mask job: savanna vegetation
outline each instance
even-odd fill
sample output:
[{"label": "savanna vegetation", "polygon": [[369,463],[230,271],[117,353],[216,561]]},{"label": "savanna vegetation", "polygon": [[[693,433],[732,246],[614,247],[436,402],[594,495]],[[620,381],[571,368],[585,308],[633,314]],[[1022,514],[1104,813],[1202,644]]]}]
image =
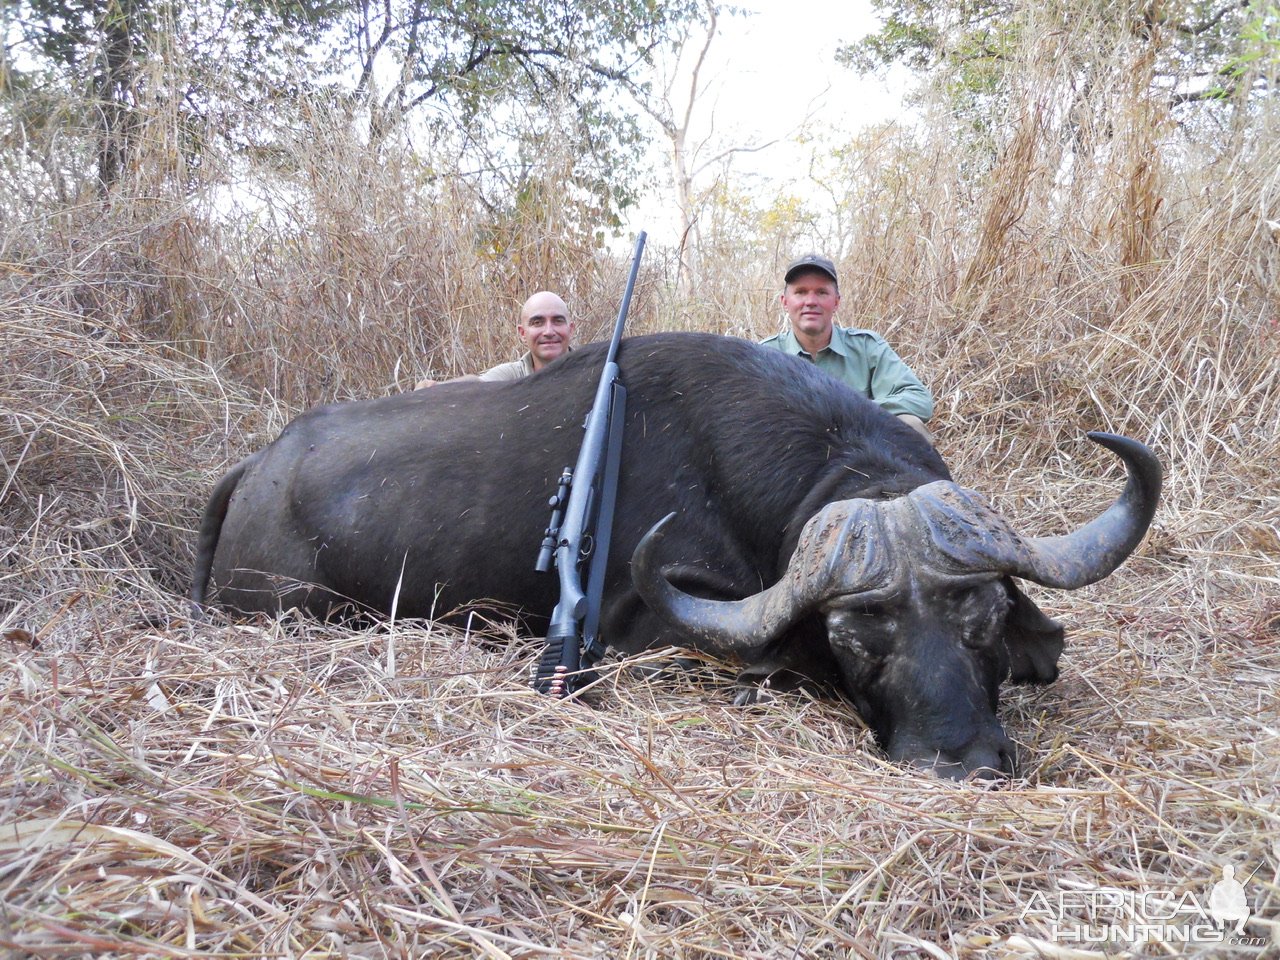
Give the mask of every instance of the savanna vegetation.
[{"label": "savanna vegetation", "polygon": [[[714,663],[659,684],[612,660],[580,703],[551,702],[526,688],[538,644],[477,616],[466,630],[423,621],[346,627],[291,621],[193,620],[184,602],[196,520],[216,476],[310,405],[407,389],[417,377],[467,372],[512,356],[511,317],[528,290],[559,289],[579,311],[579,337],[593,340],[612,320],[625,271],[621,218],[653,173],[637,108],[654,54],[706,27],[707,7],[664,2],[162,3],[157,0],[26,0],[0,5],[0,466],[0,946],[27,957],[930,957],[1275,956],[1280,947],[1280,106],[1280,8],[1266,2],[878,2],[885,28],[842,54],[852,70],[905,62],[919,73],[913,122],[812,139],[819,206],[785,183],[763,190],[725,168],[697,194],[696,283],[687,283],[688,249],[650,245],[630,330],[691,329],[754,337],[775,330],[778,267],[804,248],[829,250],[842,267],[843,321],[881,330],[935,390],[935,440],[957,476],[1034,534],[1058,532],[1091,516],[1117,492],[1121,468],[1082,435],[1103,428],[1148,441],[1167,465],[1165,497],[1148,539],[1117,574],[1077,593],[1034,592],[1038,604],[1069,626],[1061,679],[1049,687],[1009,689],[1001,714],[1022,755],[1019,776],[997,789],[945,783],[886,764],[848,706],[797,693],[735,709],[728,665]],[[1228,863],[1244,884],[1252,915],[1238,941],[1083,943],[1055,929],[1060,892],[1104,890],[1202,903]]]}]

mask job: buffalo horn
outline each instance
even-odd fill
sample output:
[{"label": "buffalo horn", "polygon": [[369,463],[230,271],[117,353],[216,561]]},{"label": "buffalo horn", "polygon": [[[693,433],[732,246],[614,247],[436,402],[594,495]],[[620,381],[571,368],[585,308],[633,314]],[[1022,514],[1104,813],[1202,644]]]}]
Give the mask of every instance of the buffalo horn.
[{"label": "buffalo horn", "polygon": [[675,516],[674,511],[654,525],[639,543],[632,557],[632,578],[637,590],[647,605],[683,634],[698,641],[699,648],[712,652],[749,656],[765,647],[797,618],[801,603],[786,577],[764,591],[742,600],[724,601],[694,597],[674,587],[663,573],[657,557],[665,535],[664,529]]},{"label": "buffalo horn", "polygon": [[1162,484],[1162,468],[1152,451],[1142,443],[1122,436],[1101,432],[1089,432],[1087,437],[1118,455],[1126,463],[1128,478],[1122,494],[1105,512],[1078,530],[1060,537],[1024,538],[1028,551],[1014,574],[1042,585],[1065,589],[1075,589],[1099,581],[1118,568],[1139,543],[1149,527],[1158,502]]}]

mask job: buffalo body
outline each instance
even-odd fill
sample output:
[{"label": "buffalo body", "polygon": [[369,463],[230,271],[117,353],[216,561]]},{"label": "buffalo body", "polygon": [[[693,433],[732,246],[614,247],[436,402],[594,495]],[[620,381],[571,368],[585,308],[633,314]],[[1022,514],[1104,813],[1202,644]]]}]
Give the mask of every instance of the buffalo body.
[{"label": "buffalo body", "polygon": [[[958,775],[978,769],[1009,770],[1013,753],[994,714],[1002,680],[1045,682],[1055,677],[1063,632],[1017,589],[1013,576],[1069,588],[1104,577],[1132,551],[1149,524],[1159,489],[1160,467],[1140,443],[1102,435],[1130,468],[1126,492],[1104,515],[1070,536],[1042,541],[1020,539],[977,495],[954,484],[938,453],[916,432],[804,361],[733,338],[694,334],[660,334],[623,340],[618,358],[628,397],[617,507],[600,624],[601,639],[624,653],[673,643],[743,657],[755,675],[803,676],[847,693],[892,756]],[[527,379],[502,383],[462,382],[385,398],[320,407],[295,419],[274,443],[241,462],[216,486],[201,528],[192,598],[204,602],[210,578],[222,605],[245,612],[299,609],[323,617],[344,606],[410,617],[439,617],[482,601],[514,612],[538,635],[556,602],[557,577],[533,570],[561,470],[575,460],[604,359],[603,343],[578,349]]]}]

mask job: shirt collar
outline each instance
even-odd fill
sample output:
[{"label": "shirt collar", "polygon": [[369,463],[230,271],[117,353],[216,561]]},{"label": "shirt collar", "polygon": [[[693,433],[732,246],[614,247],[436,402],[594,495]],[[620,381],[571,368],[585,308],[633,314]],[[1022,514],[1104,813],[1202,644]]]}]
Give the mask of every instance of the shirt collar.
[{"label": "shirt collar", "polygon": [[[826,350],[847,358],[849,353],[839,328],[833,325],[831,338],[828,346],[819,351],[819,355]],[[800,344],[789,322],[782,335],[782,340],[788,352],[796,354],[807,353]]]}]

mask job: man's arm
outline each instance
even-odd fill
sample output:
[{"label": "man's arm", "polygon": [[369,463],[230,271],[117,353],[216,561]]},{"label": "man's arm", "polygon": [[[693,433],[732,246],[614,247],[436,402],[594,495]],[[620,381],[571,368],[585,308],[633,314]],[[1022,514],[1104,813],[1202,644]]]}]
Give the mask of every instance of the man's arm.
[{"label": "man's arm", "polygon": [[929,391],[911,369],[881,336],[871,333],[871,342],[868,346],[868,359],[871,371],[871,398],[889,412],[898,415],[910,415],[927,422],[933,411],[933,400]]},{"label": "man's arm", "polygon": [[442,383],[449,383],[465,381],[481,381],[490,382],[514,380],[520,379],[528,375],[525,363],[523,359],[499,364],[486,370],[479,374],[469,374],[443,381],[435,381],[428,379],[420,381],[415,385],[415,389],[421,389]]},{"label": "man's arm", "polygon": [[476,379],[489,382],[515,380],[521,379],[528,375],[524,360],[520,359],[496,365],[478,375]]},{"label": "man's arm", "polygon": [[441,384],[477,380],[481,379],[481,377],[473,374],[469,374],[441,381],[436,381],[429,378],[418,381],[415,385],[414,390],[419,390]]}]

